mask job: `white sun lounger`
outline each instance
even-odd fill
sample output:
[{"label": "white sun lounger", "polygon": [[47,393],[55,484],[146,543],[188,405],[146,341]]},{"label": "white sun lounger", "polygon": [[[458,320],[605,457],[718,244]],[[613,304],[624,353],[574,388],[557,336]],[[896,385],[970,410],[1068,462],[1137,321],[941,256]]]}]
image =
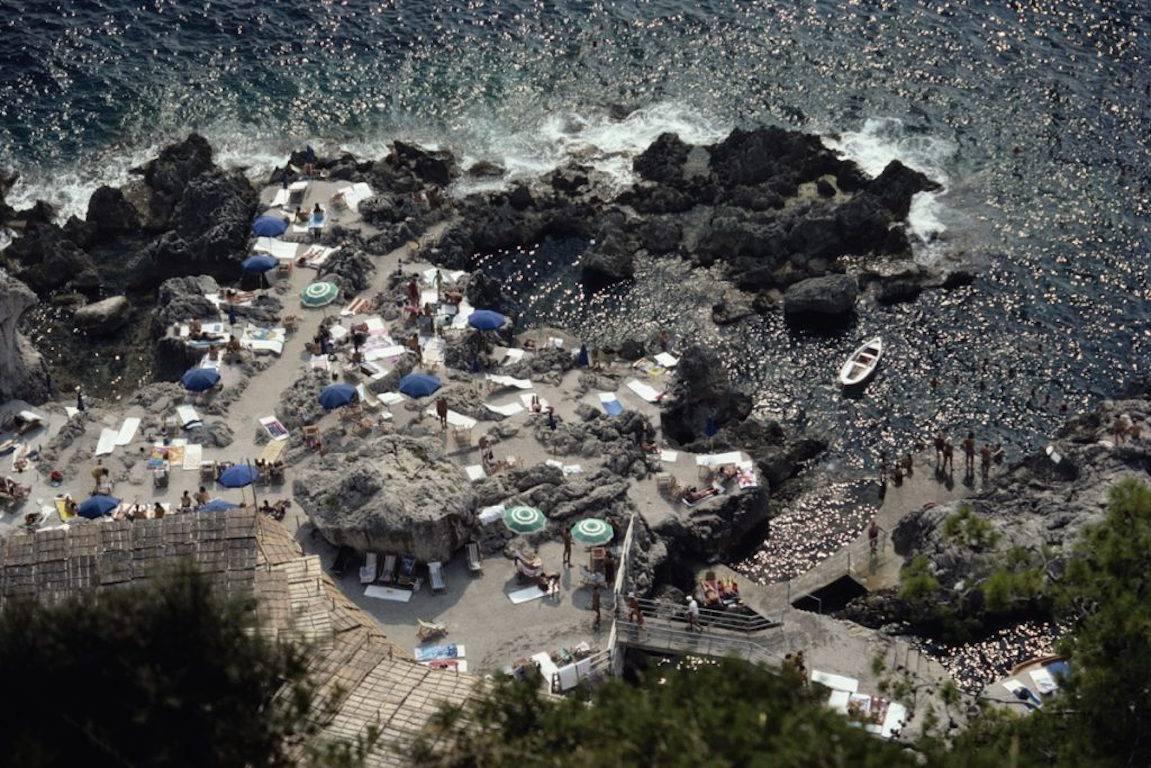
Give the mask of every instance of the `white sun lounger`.
[{"label": "white sun lounger", "polygon": [[202,463],[202,445],[193,443],[185,445],[184,459],[182,464],[182,468],[187,471],[198,471]]},{"label": "white sun lounger", "polygon": [[279,188],[276,192],[269,206],[273,208],[277,207],[281,208],[289,204],[291,194],[289,190],[285,188]]},{"label": "white sun lounger", "polygon": [[634,379],[627,381],[626,386],[637,395],[647,402],[651,403],[655,403],[659,401],[663,394],[647,384]]},{"label": "white sun lounger", "polygon": [[438,561],[428,561],[429,580],[433,592],[442,592],[446,591],[446,585],[443,576],[442,563]]},{"label": "white sun lounger", "polygon": [[381,402],[387,405],[393,405],[404,402],[406,398],[402,393],[396,392],[385,392],[379,394],[378,397]]},{"label": "white sun lounger", "polygon": [[[462,277],[466,275],[466,272],[461,270],[452,270],[440,269],[443,278],[444,284],[455,283]],[[421,271],[421,279],[424,284],[430,286],[434,286],[435,277],[437,270],[434,266]]]},{"label": "white sun lounger", "polygon": [[131,443],[142,420],[136,417],[127,417],[119,429],[115,443],[118,446],[125,446]]},{"label": "white sun lounger", "polygon": [[253,247],[253,252],[266,253],[281,261],[294,261],[297,255],[299,244],[281,240],[277,238],[265,237],[259,237]]},{"label": "white sun lounger", "polygon": [[96,456],[109,455],[114,451],[118,435],[118,431],[110,428],[103,428],[99,437],[95,453]]},{"label": "white sun lounger", "polygon": [[[474,419],[454,411],[449,410],[447,414],[447,421],[449,426],[459,429],[472,429],[479,423]],[[437,417],[435,408],[431,407],[424,412],[429,416]]]},{"label": "white sun lounger", "polygon": [[1046,668],[1041,668],[1029,671],[1031,678],[1040,694],[1049,694],[1057,690],[1059,686],[1055,679]]},{"label": "white sun lounger", "polygon": [[679,361],[675,356],[665,352],[661,352],[654,356],[654,360],[661,366],[665,368],[673,368],[677,366]]},{"label": "white sun lounger", "polygon": [[359,577],[362,585],[368,585],[372,583],[376,580],[378,567],[378,555],[374,552],[370,552],[365,555],[365,564],[360,568]]},{"label": "white sun lounger", "polygon": [[852,693],[857,692],[859,687],[859,681],[856,679],[812,669],[810,679],[834,690],[845,691]]},{"label": "white sun lounger", "polygon": [[522,389],[529,389],[533,388],[533,383],[527,379],[518,379],[510,376],[489,374],[485,377],[490,381],[501,386]]},{"label": "white sun lounger", "polygon": [[520,604],[544,597],[548,593],[537,586],[532,586],[526,588],[507,593],[509,600],[514,604]]},{"label": "white sun lounger", "polygon": [[482,508],[479,512],[478,519],[482,524],[487,525],[497,521],[501,519],[505,511],[505,505],[500,504]]},{"label": "white sun lounger", "polygon": [[181,405],[176,407],[176,411],[178,422],[182,428],[187,429],[197,425],[202,425],[202,420],[192,405]]},{"label": "white sun lounger", "polygon": [[[304,259],[302,266],[314,269],[318,269],[323,265],[338,248],[316,245],[312,245],[304,251],[302,258]],[[305,226],[305,234],[307,229]]]},{"label": "white sun lounger", "polygon": [[371,585],[366,588],[364,592],[365,596],[390,601],[408,603],[411,599],[413,591],[377,585]]},{"label": "white sun lounger", "polygon": [[365,346],[361,351],[367,361],[398,359],[409,351],[406,347],[399,345],[393,344],[375,347],[369,347]]},{"label": "white sun lounger", "polygon": [[525,411],[524,407],[517,403],[512,403],[500,405],[485,403],[485,408],[497,414],[509,417],[514,416]]},{"label": "white sun lounger", "polygon": [[660,451],[660,458],[661,462],[670,463],[676,463],[678,459],[678,452],[676,451],[664,449]]}]

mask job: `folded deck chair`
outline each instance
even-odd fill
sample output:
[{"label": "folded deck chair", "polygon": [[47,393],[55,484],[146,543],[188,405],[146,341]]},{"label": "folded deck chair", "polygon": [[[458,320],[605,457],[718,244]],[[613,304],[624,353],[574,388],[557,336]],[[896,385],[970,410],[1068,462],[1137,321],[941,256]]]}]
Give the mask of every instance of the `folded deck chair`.
[{"label": "folded deck chair", "polygon": [[396,577],[396,572],[397,558],[392,553],[385,556],[383,567],[378,575],[378,581],[384,584],[389,584],[394,582]]},{"label": "folded deck chair", "polygon": [[622,414],[623,408],[614,393],[599,392],[599,397],[601,406],[608,416],[614,417]]},{"label": "folded deck chair", "polygon": [[429,579],[433,592],[442,592],[447,590],[443,576],[442,563],[438,561],[432,561],[428,563]]},{"label": "folded deck chair", "polygon": [[467,561],[469,572],[474,575],[482,572],[482,558],[478,543],[474,542],[469,542],[466,546]]},{"label": "folded deck chair", "polygon": [[366,553],[364,565],[360,569],[360,580],[361,584],[366,585],[373,583],[377,579],[378,559],[377,553],[372,552]]}]

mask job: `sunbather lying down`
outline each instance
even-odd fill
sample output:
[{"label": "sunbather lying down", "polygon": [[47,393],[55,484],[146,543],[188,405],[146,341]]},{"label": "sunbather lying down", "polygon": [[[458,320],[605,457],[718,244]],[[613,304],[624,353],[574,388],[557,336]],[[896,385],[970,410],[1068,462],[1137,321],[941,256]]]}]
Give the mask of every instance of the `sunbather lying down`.
[{"label": "sunbather lying down", "polygon": [[682,500],[687,503],[692,504],[717,494],[717,492],[713,487],[709,487],[702,489],[698,489],[693,486],[686,489],[682,496]]}]

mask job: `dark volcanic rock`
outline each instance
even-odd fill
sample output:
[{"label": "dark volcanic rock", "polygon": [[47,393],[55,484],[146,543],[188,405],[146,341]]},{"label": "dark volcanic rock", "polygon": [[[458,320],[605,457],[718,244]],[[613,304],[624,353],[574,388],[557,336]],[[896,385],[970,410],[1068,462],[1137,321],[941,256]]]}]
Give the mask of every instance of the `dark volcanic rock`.
[{"label": "dark volcanic rock", "polygon": [[893,160],[878,177],[867,185],[868,192],[872,195],[897,219],[905,219],[908,214],[912,197],[920,192],[937,190],[941,187],[922,173],[907,167],[897,160]]},{"label": "dark volcanic rock", "polygon": [[213,155],[211,145],[201,136],[192,133],[185,141],[164,148],[158,157],[147,163],[143,168],[144,179],[151,193],[148,226],[154,229],[167,229],[171,215],[183,195],[185,186],[194,178],[212,167]]},{"label": "dark volcanic rock", "polygon": [[674,133],[663,133],[642,153],[633,160],[633,170],[643,178],[647,180],[666,184],[681,181],[684,177],[684,164],[691,148]]},{"label": "dark volcanic rock", "polygon": [[134,232],[140,228],[140,217],[138,211],[125,198],[120,189],[102,185],[90,196],[86,217],[86,221],[90,237],[97,240],[113,236]]},{"label": "dark volcanic rock", "polygon": [[39,294],[43,295],[66,284],[72,279],[84,273],[94,273],[96,268],[90,256],[66,236],[60,228],[53,224],[37,225],[20,238],[14,240],[4,254],[20,265],[17,274],[22,281]]},{"label": "dark volcanic rock", "polygon": [[44,402],[51,394],[50,380],[46,368],[40,355],[33,346],[17,329],[20,317],[37,303],[36,295],[25,285],[0,269],[0,402],[18,398],[34,403]]},{"label": "dark volcanic rock", "polygon": [[858,288],[855,278],[847,275],[830,275],[825,277],[811,278],[795,284],[788,289],[784,296],[784,314],[789,323],[802,325],[841,325],[847,322],[853,314],[855,302],[858,295]]},{"label": "dark volcanic rock", "polygon": [[660,416],[663,433],[670,440],[679,444],[688,444],[705,436],[708,427],[715,429],[746,419],[752,408],[752,398],[733,387],[717,355],[713,350],[696,346],[685,350],[676,369],[676,381],[672,391],[673,396],[669,405],[665,406]]},{"label": "dark volcanic rock", "polygon": [[115,296],[83,306],[75,312],[73,319],[77,326],[90,336],[102,336],[111,334],[123,327],[130,320],[132,305],[125,296]]}]

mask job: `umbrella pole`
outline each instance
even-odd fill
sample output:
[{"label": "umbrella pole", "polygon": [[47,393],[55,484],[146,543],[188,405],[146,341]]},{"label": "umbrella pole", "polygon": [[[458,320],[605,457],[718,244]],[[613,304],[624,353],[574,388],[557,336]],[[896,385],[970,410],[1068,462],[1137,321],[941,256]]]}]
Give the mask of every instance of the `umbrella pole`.
[{"label": "umbrella pole", "polygon": [[[254,479],[251,485],[253,489],[253,503],[255,508],[258,514],[258,503],[256,489],[256,483]],[[251,471],[251,463],[250,458],[245,460],[249,468]]]}]

